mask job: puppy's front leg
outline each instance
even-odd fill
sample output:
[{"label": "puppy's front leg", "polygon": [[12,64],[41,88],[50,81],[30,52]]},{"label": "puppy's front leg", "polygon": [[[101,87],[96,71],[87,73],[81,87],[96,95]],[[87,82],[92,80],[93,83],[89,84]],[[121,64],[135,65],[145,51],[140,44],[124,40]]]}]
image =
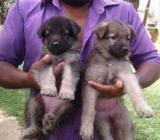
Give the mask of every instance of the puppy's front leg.
[{"label": "puppy's front leg", "polygon": [[82,94],[83,107],[82,109],[83,113],[82,111],[81,124],[80,133],[82,140],[91,140],[93,139],[94,131],[94,125],[96,110],[95,111],[95,106],[98,95],[97,91],[92,88],[88,86],[86,86],[83,93]]},{"label": "puppy's front leg", "polygon": [[141,87],[140,87],[136,78],[134,74],[130,73],[121,73],[123,72],[119,73],[119,78],[123,81],[124,85],[124,92],[128,94],[130,98],[135,109],[135,110],[140,117],[152,117],[154,113],[153,112],[151,108],[147,105],[143,97],[143,95]]},{"label": "puppy's front leg", "polygon": [[76,86],[79,80],[80,75],[79,71],[75,71],[74,69],[74,65],[72,68],[70,64],[66,64],[64,67],[64,71],[62,81],[61,87],[59,92],[59,96],[61,99],[65,99],[74,100],[75,98],[75,94]]},{"label": "puppy's front leg", "polygon": [[53,74],[53,67],[50,65],[46,65],[43,67],[41,67],[41,69],[34,71],[34,76],[36,80],[40,87],[40,92],[42,95],[51,96],[57,96],[57,91],[55,81],[55,76]]}]

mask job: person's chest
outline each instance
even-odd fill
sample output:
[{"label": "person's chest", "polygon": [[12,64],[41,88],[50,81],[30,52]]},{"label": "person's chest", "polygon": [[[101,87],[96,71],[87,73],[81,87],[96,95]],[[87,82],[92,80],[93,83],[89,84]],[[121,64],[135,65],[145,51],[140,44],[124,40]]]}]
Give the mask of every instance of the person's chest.
[{"label": "person's chest", "polygon": [[[48,19],[53,16],[68,16],[63,9],[59,9],[52,6],[54,5],[50,5],[49,7],[44,8],[40,8],[36,10],[28,12],[25,16],[24,20],[24,27],[25,45],[26,52],[24,64],[26,65],[27,69],[31,66],[31,64],[38,60],[40,60],[39,59],[41,55],[43,44],[42,46],[41,40],[38,36],[37,34],[38,30],[42,23],[46,21]],[[84,18],[82,18],[72,19],[75,20],[80,25],[81,29],[81,31],[79,35],[80,40],[82,44],[81,47],[81,57],[84,64],[89,54],[93,47],[93,32],[94,28],[98,22],[99,23],[101,20],[105,20],[108,18],[105,16],[105,12],[101,14],[97,14],[94,10],[93,8],[90,8],[87,14]]]}]

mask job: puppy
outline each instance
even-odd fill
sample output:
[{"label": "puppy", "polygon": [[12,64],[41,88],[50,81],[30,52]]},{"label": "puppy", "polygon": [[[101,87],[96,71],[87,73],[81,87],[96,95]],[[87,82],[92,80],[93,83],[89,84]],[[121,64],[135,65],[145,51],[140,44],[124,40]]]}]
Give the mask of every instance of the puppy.
[{"label": "puppy", "polygon": [[[75,99],[75,95],[77,84],[80,78],[80,69],[81,71],[80,62],[80,54],[79,50],[80,48],[80,44],[77,36],[80,31],[80,27],[74,22],[70,20],[63,17],[52,17],[44,23],[41,26],[38,31],[38,35],[41,39],[44,45],[43,51],[43,55],[49,54],[53,62],[49,65],[44,64],[38,69],[33,71],[34,78],[35,78],[40,88],[40,95],[34,95],[36,97],[30,97],[26,107],[26,128],[23,134],[23,138],[28,138],[35,137],[39,132],[43,131],[44,134],[46,134],[54,128],[59,118],[63,116],[62,114],[72,108],[72,105],[70,101]],[[51,112],[44,115],[45,111],[43,101],[41,95],[48,96],[53,96],[55,102],[55,106],[59,106],[55,112]],[[65,63],[64,65],[62,77],[61,85],[59,89],[56,88],[56,80],[54,74],[53,76],[53,71],[56,65],[63,61]],[[43,117],[43,123],[41,122]]]},{"label": "puppy", "polygon": [[[152,109],[147,105],[143,97],[142,93],[142,89],[141,89],[135,76],[132,72],[131,66],[131,62],[129,61],[130,51],[130,44],[132,40],[135,35],[135,33],[131,26],[128,25],[115,20],[112,21],[102,22],[95,27],[94,32],[95,37],[94,44],[94,48],[89,57],[87,66],[85,74],[85,82],[92,80],[104,84],[113,84],[116,82],[116,78],[122,80],[124,84],[124,91],[130,98],[134,108],[137,113],[140,117],[152,117],[153,113]],[[114,99],[117,101],[115,106],[109,110],[105,110],[105,112],[113,112],[109,115],[104,117],[99,117],[95,110],[96,102],[99,97],[99,93],[88,85],[86,84],[84,87],[82,98],[83,103],[82,104],[83,106],[82,113],[80,134],[83,140],[90,140],[93,138],[94,122],[96,120],[95,124],[97,125],[100,135],[102,140],[114,140],[112,139],[121,140],[134,140],[134,135],[131,122],[126,108],[124,106],[120,98]],[[112,135],[113,130],[115,132],[113,133],[114,137]]]}]

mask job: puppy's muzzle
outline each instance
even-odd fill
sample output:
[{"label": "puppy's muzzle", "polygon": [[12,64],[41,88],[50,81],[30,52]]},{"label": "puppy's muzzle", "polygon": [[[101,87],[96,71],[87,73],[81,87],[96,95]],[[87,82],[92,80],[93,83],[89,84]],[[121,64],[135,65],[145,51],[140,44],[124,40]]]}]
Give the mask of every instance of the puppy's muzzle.
[{"label": "puppy's muzzle", "polygon": [[53,41],[49,44],[48,48],[52,53],[53,54],[60,54],[61,52],[62,46],[60,42],[58,41]]},{"label": "puppy's muzzle", "polygon": [[129,53],[129,49],[128,48],[124,46],[123,48],[122,46],[122,53],[124,54],[128,54]]},{"label": "puppy's muzzle", "polygon": [[51,45],[52,48],[58,49],[59,48],[61,43],[58,41],[53,41]]},{"label": "puppy's muzzle", "polygon": [[48,46],[48,48],[52,54],[58,55],[62,54],[68,50],[69,49],[69,45],[65,43],[63,43],[60,41],[59,41],[55,40],[57,41],[52,41]]},{"label": "puppy's muzzle", "polygon": [[125,56],[129,54],[130,52],[129,48],[125,45],[113,45],[115,46],[111,46],[109,51],[111,54],[112,55],[118,58],[124,57]]},{"label": "puppy's muzzle", "polygon": [[60,44],[60,42],[58,41],[53,41],[52,44],[53,47],[59,46]]}]

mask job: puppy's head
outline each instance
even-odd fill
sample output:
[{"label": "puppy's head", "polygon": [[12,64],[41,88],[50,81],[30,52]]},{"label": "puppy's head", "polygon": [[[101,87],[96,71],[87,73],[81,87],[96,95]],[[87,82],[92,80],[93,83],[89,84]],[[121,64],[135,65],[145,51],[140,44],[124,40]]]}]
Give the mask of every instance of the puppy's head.
[{"label": "puppy's head", "polygon": [[105,51],[108,55],[108,53],[113,56],[117,58],[120,58],[131,55],[130,54],[130,44],[133,39],[135,36],[135,32],[131,26],[116,20],[111,20],[113,21],[105,21],[100,23],[95,27],[94,32],[96,36],[96,45],[94,46],[98,47],[96,48],[102,50],[105,54]]},{"label": "puppy's head", "polygon": [[57,17],[53,17],[48,20],[42,24],[38,31],[38,35],[42,40],[42,41],[48,49],[52,54],[57,54],[55,55],[61,54],[65,52],[69,49],[74,46],[73,44],[78,41],[77,36],[80,31],[80,27],[74,22],[70,20],[63,17],[59,17],[59,16]]}]

